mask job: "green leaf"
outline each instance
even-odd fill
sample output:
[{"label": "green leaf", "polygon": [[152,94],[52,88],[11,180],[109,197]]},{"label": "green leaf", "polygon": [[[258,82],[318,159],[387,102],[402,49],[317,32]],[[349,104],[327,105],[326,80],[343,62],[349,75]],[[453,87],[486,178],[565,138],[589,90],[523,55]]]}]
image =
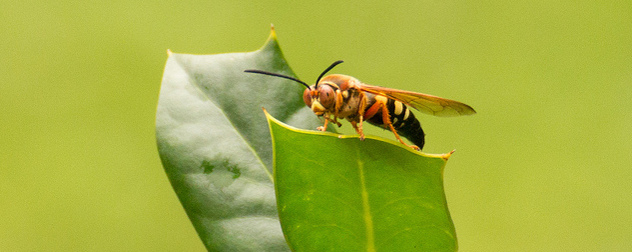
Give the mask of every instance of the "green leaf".
[{"label": "green leaf", "polygon": [[429,155],[418,152],[393,141],[387,142],[369,136],[362,142],[355,136],[340,136],[335,134],[293,129],[269,116],[275,156],[275,168],[274,172],[277,201],[282,227],[291,248],[295,251],[457,251],[456,233],[448,210],[443,187],[443,170],[450,154],[438,155]]},{"label": "green leaf", "polygon": [[272,176],[272,153],[269,129],[261,108],[265,107],[278,118],[295,126],[303,128],[315,128],[321,123],[302,102],[303,87],[293,81],[261,75],[244,73],[245,69],[257,69],[295,76],[284,59],[273,31],[262,49],[252,52],[211,55],[193,55],[170,53],[164,72],[156,118],[156,134],[159,153],[166,173],[180,201],[207,249],[214,251],[288,251],[278,220]]}]

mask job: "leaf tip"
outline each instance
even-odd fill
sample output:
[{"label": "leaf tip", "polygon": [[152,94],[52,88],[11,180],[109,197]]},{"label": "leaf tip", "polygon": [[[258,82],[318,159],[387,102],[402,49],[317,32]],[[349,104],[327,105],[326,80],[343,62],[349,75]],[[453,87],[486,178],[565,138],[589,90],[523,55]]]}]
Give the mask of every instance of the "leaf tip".
[{"label": "leaf tip", "polygon": [[441,158],[445,160],[446,162],[450,157],[456,150],[455,148],[454,150],[453,150],[450,152],[442,155]]},{"label": "leaf tip", "polygon": [[270,39],[272,39],[276,40],[277,38],[275,30],[274,24],[271,23],[270,25],[271,25]]},{"label": "leaf tip", "polygon": [[277,37],[274,26],[272,23],[271,26],[270,34],[266,42],[259,50],[262,51],[270,51],[279,53],[279,54],[282,59],[282,55],[277,41]]},{"label": "leaf tip", "polygon": [[167,55],[170,56],[174,53],[169,49],[167,49]]}]

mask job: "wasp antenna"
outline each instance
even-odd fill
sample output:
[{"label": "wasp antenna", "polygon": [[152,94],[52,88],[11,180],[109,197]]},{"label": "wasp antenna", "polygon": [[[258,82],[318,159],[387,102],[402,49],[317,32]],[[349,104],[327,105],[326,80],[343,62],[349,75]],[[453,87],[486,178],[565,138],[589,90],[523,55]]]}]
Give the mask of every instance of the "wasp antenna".
[{"label": "wasp antenna", "polygon": [[301,84],[305,86],[309,90],[311,90],[311,88],[304,82],[298,79],[288,76],[280,74],[265,71],[257,70],[245,70],[244,72],[250,73],[254,73],[272,76],[279,77],[292,80]]},{"label": "wasp antenna", "polygon": [[320,80],[323,76],[337,65],[344,62],[343,60],[339,60],[333,63],[321,73],[317,80],[315,85],[317,86]]}]

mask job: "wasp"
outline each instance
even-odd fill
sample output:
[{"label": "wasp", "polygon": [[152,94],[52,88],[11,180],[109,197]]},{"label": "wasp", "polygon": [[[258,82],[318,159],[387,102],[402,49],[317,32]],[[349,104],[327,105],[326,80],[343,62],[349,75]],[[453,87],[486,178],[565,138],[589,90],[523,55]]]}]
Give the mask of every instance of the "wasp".
[{"label": "wasp", "polygon": [[[360,136],[360,140],[364,140],[363,125],[364,121],[391,131],[399,142],[420,152],[425,143],[425,134],[420,123],[407,107],[412,107],[424,113],[442,117],[476,114],[472,107],[460,102],[431,95],[370,85],[361,82],[353,77],[340,74],[324,75],[343,61],[339,60],[333,63],[321,73],[314,85],[310,86],[301,80],[285,75],[258,70],[245,70],[245,72],[261,74],[289,79],[304,85],[306,89],[303,94],[303,99],[305,103],[316,115],[324,118],[324,125],[316,128],[321,131],[325,131],[329,123],[333,122],[340,128],[341,124],[337,119],[347,119]],[[411,141],[415,145],[409,145],[401,139],[400,135]]]}]

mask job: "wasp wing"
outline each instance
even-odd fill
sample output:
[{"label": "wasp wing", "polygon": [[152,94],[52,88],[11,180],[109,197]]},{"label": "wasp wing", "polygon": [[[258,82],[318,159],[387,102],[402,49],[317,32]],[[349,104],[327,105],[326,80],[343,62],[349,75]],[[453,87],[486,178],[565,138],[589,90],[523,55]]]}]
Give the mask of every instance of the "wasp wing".
[{"label": "wasp wing", "polygon": [[377,86],[369,85],[362,83],[360,87],[362,91],[368,92],[373,94],[380,95],[399,101],[424,113],[441,117],[445,117],[476,114],[475,110],[470,106],[460,102],[435,96],[426,94]]}]

